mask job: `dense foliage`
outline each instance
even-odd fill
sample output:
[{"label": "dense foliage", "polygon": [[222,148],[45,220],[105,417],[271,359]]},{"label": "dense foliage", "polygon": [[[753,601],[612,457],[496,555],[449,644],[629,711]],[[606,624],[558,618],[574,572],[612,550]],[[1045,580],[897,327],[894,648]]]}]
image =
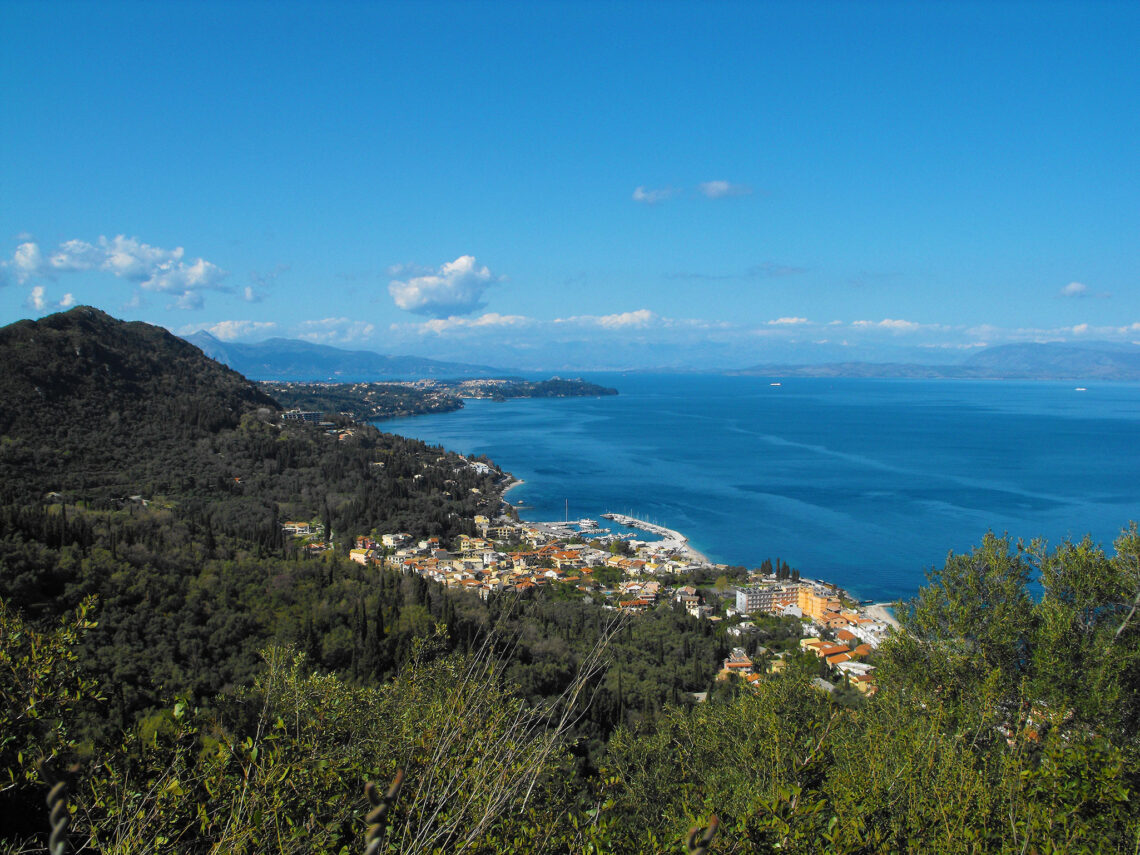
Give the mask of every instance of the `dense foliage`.
[{"label": "dense foliage", "polygon": [[[610,396],[618,394],[617,390],[579,379],[552,378],[544,381],[530,381],[514,380],[487,387],[484,393],[498,400],[517,398],[584,397],[589,396]],[[478,381],[469,381],[463,385],[468,388],[478,383]]]},{"label": "dense foliage", "polygon": [[[496,506],[496,471],[473,468],[452,454],[363,426],[333,435],[311,424],[280,422],[276,402],[187,343],[145,324],[124,324],[87,308],[0,330],[0,355],[10,367],[0,455],[0,596],[29,617],[57,620],[91,595],[99,596],[99,625],[83,641],[86,665],[106,691],[110,708],[85,726],[118,729],[169,691],[205,698],[251,678],[260,647],[273,638],[302,643],[332,669],[348,668],[359,651],[351,629],[361,609],[378,616],[376,576],[342,558],[355,535],[381,529],[447,537],[474,532],[472,517]],[[312,522],[323,544],[307,544],[285,536],[281,523],[289,520]],[[433,618],[426,614],[393,643],[402,652]],[[392,627],[400,627],[394,602],[386,606]]]},{"label": "dense foliage", "polygon": [[406,416],[455,411],[463,407],[463,402],[456,394],[446,389],[428,388],[419,384],[387,382],[340,384],[326,383],[264,382],[259,385],[286,408],[322,412],[330,418],[341,416],[360,422]]},{"label": "dense foliage", "polygon": [[581,397],[617,395],[617,390],[578,379],[553,378],[545,381],[527,381],[519,379],[486,379],[455,381],[436,380],[415,382],[334,383],[262,382],[260,387],[287,408],[321,412],[331,419],[342,417],[359,421],[379,420],[397,417],[454,411],[463,407],[463,397],[488,398],[501,401],[518,398]]},{"label": "dense foliage", "polygon": [[[1135,797],[1140,775],[1135,715],[1140,633],[1135,613],[1140,537],[1134,525],[1123,533],[1112,556],[1088,542],[1019,550],[1006,539],[990,537],[971,554],[953,556],[902,614],[904,626],[882,653],[880,692],[859,708],[837,704],[812,686],[813,665],[801,660],[753,688],[731,687],[699,705],[666,703],[658,713],[618,724],[595,771],[574,761],[583,737],[573,723],[587,720],[606,682],[597,670],[599,650],[622,657],[621,636],[638,617],[605,626],[600,645],[580,656],[562,691],[548,700],[528,704],[512,681],[512,631],[501,625],[488,643],[449,653],[448,637],[428,633],[393,680],[355,682],[313,668],[294,648],[269,647],[247,687],[219,695],[208,708],[172,695],[165,708],[127,728],[118,741],[94,746],[73,794],[76,832],[106,851],[252,851],[261,846],[297,852],[363,851],[363,779],[390,781],[399,767],[407,778],[380,833],[383,851],[676,852],[689,827],[721,819],[714,849],[721,852],[1136,852],[1140,823]],[[66,725],[89,703],[100,705],[76,671],[75,638],[92,630],[85,612],[41,633],[6,608],[0,611],[7,688],[0,695],[0,720],[6,724],[3,760],[12,776],[2,799],[28,809],[39,774],[28,756],[74,754],[79,744]],[[977,583],[994,592],[990,604],[976,610]],[[44,712],[29,716],[29,695],[44,699]],[[1041,593],[1032,597],[1027,570],[1040,579]]]}]

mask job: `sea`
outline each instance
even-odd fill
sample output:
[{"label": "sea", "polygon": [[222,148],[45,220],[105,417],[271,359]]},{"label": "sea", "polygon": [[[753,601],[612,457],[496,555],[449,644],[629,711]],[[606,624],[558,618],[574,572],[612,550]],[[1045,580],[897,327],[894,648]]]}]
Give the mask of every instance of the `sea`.
[{"label": "sea", "polygon": [[933,567],[943,565],[949,553],[970,551],[988,531],[1023,539],[1044,538],[1053,543],[1090,536],[1108,550],[1130,520],[1140,520],[1140,384],[842,379],[798,379],[708,375],[629,374],[583,374],[583,379],[617,388],[617,397],[472,401],[457,412],[374,422],[380,429],[420,439],[466,455],[485,455],[524,483],[506,493],[525,521],[596,518],[607,512],[629,514],[684,533],[693,547],[717,563],[758,567],[765,558],[781,559],[807,577],[834,582],[862,600],[891,601],[913,597]]}]

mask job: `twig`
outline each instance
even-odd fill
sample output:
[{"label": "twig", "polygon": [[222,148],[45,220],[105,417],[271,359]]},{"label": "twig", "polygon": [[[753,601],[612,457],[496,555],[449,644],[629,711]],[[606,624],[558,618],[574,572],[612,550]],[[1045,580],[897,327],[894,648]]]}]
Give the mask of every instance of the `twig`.
[{"label": "twig", "polygon": [[[51,830],[48,847],[49,855],[65,855],[68,849],[69,838],[68,829],[70,822],[70,815],[67,802],[68,788],[68,781],[66,777],[52,786],[46,798],[46,802],[50,809],[50,818]],[[67,776],[75,775],[79,768],[77,764],[68,768]]]},{"label": "twig", "polygon": [[714,813],[709,819],[708,827],[694,826],[690,831],[686,843],[686,851],[691,855],[706,855],[718,829],[719,823],[718,817]]},{"label": "twig", "polygon": [[366,784],[365,792],[373,809],[365,816],[368,827],[365,838],[366,844],[365,855],[375,855],[380,847],[383,828],[381,823],[401,790],[404,779],[404,770],[398,770],[387,792],[383,797],[379,796],[376,785],[371,781]]}]

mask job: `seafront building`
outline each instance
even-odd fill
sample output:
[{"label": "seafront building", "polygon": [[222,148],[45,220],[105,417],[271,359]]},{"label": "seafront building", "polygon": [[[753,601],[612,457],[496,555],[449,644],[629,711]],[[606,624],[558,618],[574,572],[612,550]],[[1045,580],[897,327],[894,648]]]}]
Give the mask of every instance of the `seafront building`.
[{"label": "seafront building", "polygon": [[[416,541],[407,531],[357,537],[348,558],[363,565],[379,566],[421,576],[448,587],[470,591],[485,599],[497,593],[527,593],[555,585],[572,585],[588,598],[599,598],[602,607],[636,613],[656,608],[662,600],[675,602],[694,618],[718,622],[729,618],[725,633],[741,639],[757,626],[746,619],[749,615],[776,614],[810,621],[809,630],[835,637],[835,643],[805,638],[800,646],[827,661],[839,676],[861,691],[874,691],[872,668],[859,660],[879,644],[888,627],[855,609],[845,608],[835,587],[807,579],[789,580],[761,577],[761,583],[737,589],[727,597],[687,585],[671,586],[665,579],[697,570],[712,572],[724,570],[690,548],[682,534],[650,524],[640,525],[665,539],[648,543],[627,539],[626,554],[612,554],[606,538],[584,539],[566,523],[526,523],[504,516],[494,521],[482,515],[472,521],[478,535],[461,534],[447,545],[434,536]],[[305,540],[300,548],[315,556],[333,549],[317,522],[297,521],[281,524],[286,533]],[[738,674],[751,684],[765,678],[740,646],[723,663],[721,675]],[[780,656],[764,660],[763,672],[778,672],[786,663]],[[638,521],[609,514],[626,526]],[[613,570],[620,572],[620,581],[613,582]],[[608,582],[593,578],[596,571]]]},{"label": "seafront building", "polygon": [[826,622],[842,615],[844,607],[832,588],[805,581],[792,583],[761,585],[736,590],[736,608],[739,613],[746,615],[764,612],[777,613],[790,606],[795,606],[805,615],[816,621]]}]

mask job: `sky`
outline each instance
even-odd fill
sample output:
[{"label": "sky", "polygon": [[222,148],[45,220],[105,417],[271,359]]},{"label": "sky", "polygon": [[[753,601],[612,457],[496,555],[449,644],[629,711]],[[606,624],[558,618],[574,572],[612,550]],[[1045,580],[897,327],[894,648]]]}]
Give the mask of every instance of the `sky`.
[{"label": "sky", "polygon": [[0,2],[0,324],[85,304],[186,335],[203,329],[227,342],[289,337],[341,347],[525,368],[740,367],[760,363],[857,359],[949,362],[989,345],[1026,341],[1140,341],[1140,3],[516,2]]}]

